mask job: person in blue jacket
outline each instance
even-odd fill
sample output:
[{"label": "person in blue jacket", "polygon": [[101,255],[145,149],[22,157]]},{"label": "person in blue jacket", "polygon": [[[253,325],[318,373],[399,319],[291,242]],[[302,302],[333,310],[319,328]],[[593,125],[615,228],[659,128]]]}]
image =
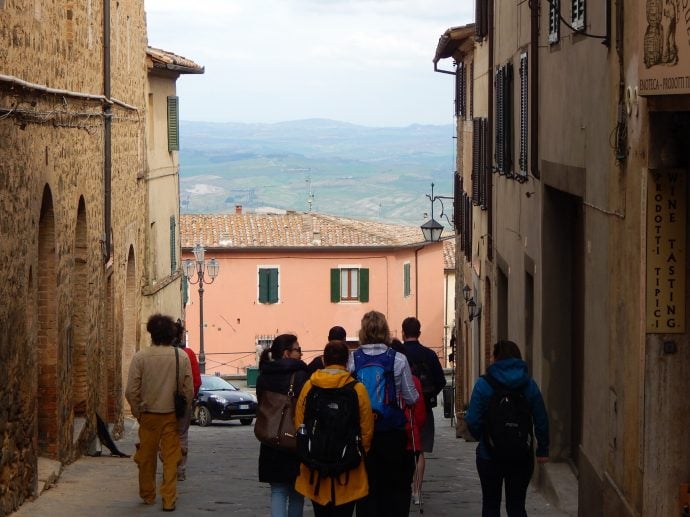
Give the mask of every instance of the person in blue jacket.
[{"label": "person in blue jacket", "polygon": [[[487,426],[487,414],[494,389],[490,383],[496,383],[510,390],[521,390],[530,407],[534,426],[534,434],[537,442],[536,455],[538,463],[549,462],[549,433],[548,418],[541,392],[535,381],[529,376],[526,363],[522,359],[518,346],[513,341],[501,340],[494,345],[493,354],[493,363],[487,368],[487,375],[479,378],[475,383],[465,420],[472,436],[478,440],[476,463],[482,489],[482,517],[499,517],[502,494],[502,486],[505,481],[506,503],[506,512],[509,517],[521,517],[527,515],[525,508],[526,493],[534,468],[534,457],[532,452],[523,459],[507,461],[495,458],[488,441]],[[493,381],[488,380],[489,375]]]}]

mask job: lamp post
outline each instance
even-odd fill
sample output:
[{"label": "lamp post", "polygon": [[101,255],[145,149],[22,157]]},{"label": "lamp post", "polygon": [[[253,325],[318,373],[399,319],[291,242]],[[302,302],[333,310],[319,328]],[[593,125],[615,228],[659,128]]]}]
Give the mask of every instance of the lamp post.
[{"label": "lamp post", "polygon": [[[197,243],[193,249],[195,260],[185,260],[183,271],[185,278],[192,284],[198,284],[200,314],[199,355],[199,363],[200,373],[205,374],[204,326],[203,303],[204,283],[209,284],[213,283],[219,272],[219,264],[215,258],[206,261],[204,257],[205,253],[205,249],[202,245]],[[204,280],[207,273],[210,281]]]},{"label": "lamp post", "polygon": [[[443,231],[443,227],[439,222],[434,219],[434,205],[435,201],[445,199],[454,199],[453,197],[447,196],[440,196],[438,195],[434,196],[434,184],[432,181],[431,186],[431,195],[427,194],[426,196],[431,202],[431,219],[425,223],[420,227],[422,231],[425,241],[430,242],[436,242],[440,240]],[[442,208],[441,215],[446,217],[443,211],[443,206]]]}]

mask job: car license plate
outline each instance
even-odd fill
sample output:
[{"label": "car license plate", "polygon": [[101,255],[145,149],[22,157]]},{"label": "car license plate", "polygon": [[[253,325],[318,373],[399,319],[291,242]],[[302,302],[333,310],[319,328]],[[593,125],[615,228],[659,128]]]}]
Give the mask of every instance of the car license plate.
[{"label": "car license plate", "polygon": [[247,410],[249,409],[249,405],[247,404],[241,404],[240,406],[239,404],[239,409],[242,410]]}]

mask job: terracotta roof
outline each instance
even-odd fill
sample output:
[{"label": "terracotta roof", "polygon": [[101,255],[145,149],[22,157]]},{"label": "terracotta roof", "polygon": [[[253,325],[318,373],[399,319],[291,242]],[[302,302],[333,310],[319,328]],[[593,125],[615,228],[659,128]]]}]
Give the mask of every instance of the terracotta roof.
[{"label": "terracotta roof", "polygon": [[474,42],[473,38],[475,34],[475,24],[471,23],[463,26],[454,27],[447,29],[445,33],[440,37],[433,61],[436,64],[439,60],[454,56],[457,51],[464,45],[471,48]]},{"label": "terracotta roof", "polygon": [[153,68],[159,68],[171,70],[181,73],[195,73],[200,74],[204,73],[204,67],[199,65],[191,60],[168,51],[151,47],[147,47],[147,55],[151,62]]},{"label": "terracotta roof", "polygon": [[456,238],[451,238],[443,241],[444,269],[448,270],[455,269]]},{"label": "terracotta roof", "polygon": [[288,212],[283,214],[240,213],[222,214],[193,214],[181,215],[180,222],[181,244],[183,248],[191,248],[198,242],[208,248],[248,248],[281,247],[307,248],[330,247],[401,247],[423,243],[423,238],[420,228],[353,219],[316,213]]}]

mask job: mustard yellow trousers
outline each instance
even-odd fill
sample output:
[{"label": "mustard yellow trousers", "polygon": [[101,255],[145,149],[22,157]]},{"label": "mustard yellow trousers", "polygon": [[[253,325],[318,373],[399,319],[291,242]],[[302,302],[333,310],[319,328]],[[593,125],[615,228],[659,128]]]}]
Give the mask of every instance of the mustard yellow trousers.
[{"label": "mustard yellow trousers", "polygon": [[139,490],[140,496],[146,503],[151,504],[156,500],[156,475],[158,450],[160,450],[163,466],[163,477],[160,488],[163,508],[174,508],[177,497],[176,489],[177,479],[177,466],[181,459],[181,453],[178,429],[178,424],[175,413],[158,414],[154,413],[141,413],[139,420],[139,444],[133,460],[138,464],[139,474]]}]

